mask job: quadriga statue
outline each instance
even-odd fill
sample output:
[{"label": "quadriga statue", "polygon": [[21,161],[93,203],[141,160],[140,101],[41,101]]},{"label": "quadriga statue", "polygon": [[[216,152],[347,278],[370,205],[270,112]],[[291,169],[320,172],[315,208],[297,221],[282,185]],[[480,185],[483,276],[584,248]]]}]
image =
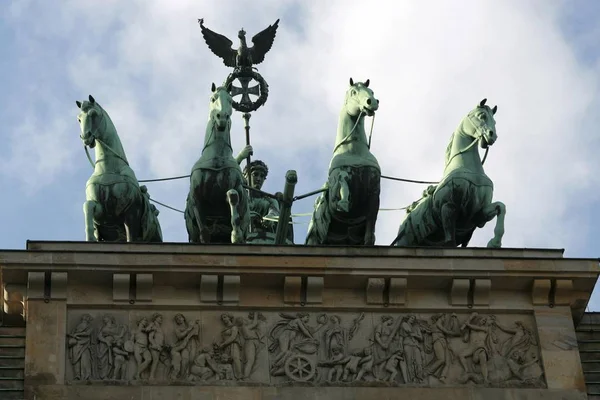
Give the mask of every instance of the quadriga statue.
[{"label": "quadriga statue", "polygon": [[476,228],[481,228],[496,216],[495,236],[488,242],[487,247],[501,247],[501,241],[504,234],[505,205],[498,201],[492,203],[493,183],[485,174],[477,146],[479,144],[487,152],[497,139],[494,115],[496,114],[497,106],[490,108],[483,99],[461,122],[458,128],[452,135],[445,154],[445,167],[443,179],[435,186],[431,186],[426,189],[421,199],[413,203],[407,210],[407,214],[392,245],[401,246],[440,246],[444,247],[467,246]]},{"label": "quadriga statue", "polygon": [[327,190],[317,198],[313,215],[310,223],[306,241],[306,245],[375,245],[375,226],[379,208],[381,171],[377,160],[370,150],[364,127],[364,117],[374,115],[380,105],[370,88],[368,79],[364,82],[355,82],[350,77],[350,83],[340,115],[336,139],[332,159],[330,163],[328,181],[325,186]]},{"label": "quadriga statue", "polygon": [[88,157],[94,168],[94,172],[86,183],[86,201],[83,208],[85,217],[86,241],[162,242],[162,233],[158,218],[158,210],[150,202],[150,197],[145,186],[140,187],[134,172],[130,167],[116,129],[107,112],[90,95],[88,101],[75,101],[80,111],[78,118],[81,130],[81,139],[86,147],[95,148],[95,163],[87,153]]},{"label": "quadriga statue", "polygon": [[224,87],[217,87],[212,83],[209,107],[209,116],[205,134],[204,145],[201,156],[192,168],[190,180],[190,190],[186,201],[185,218],[190,243],[244,243],[250,224],[250,217],[248,196],[246,191],[243,187],[244,180],[238,160],[245,158],[247,154],[240,153],[237,158],[233,157],[230,134],[231,127],[232,99],[228,89]]}]

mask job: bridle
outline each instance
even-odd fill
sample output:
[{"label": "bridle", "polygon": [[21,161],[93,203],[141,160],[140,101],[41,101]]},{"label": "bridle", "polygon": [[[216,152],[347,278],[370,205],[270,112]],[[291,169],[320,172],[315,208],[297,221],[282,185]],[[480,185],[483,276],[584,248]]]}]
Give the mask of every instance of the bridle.
[{"label": "bridle", "polygon": [[[485,131],[486,123],[481,123],[474,119],[473,115],[476,110],[469,113],[466,117],[475,129],[477,134],[477,135],[470,144],[463,149],[453,155],[449,159],[444,166],[447,167],[453,159],[455,157],[462,154],[466,153],[482,139],[487,141],[485,138]],[[485,162],[489,151],[489,144],[485,150],[484,156],[482,160],[482,166]]]},{"label": "bridle", "polygon": [[[215,110],[213,109],[214,110],[210,110],[210,121],[212,124],[211,130],[208,137],[205,141],[206,144],[203,147],[202,152],[211,144],[210,140],[211,140],[216,129],[216,122],[212,121],[213,115],[213,114]],[[229,127],[229,131],[231,128],[231,119],[229,119],[228,121]],[[233,152],[233,147],[232,149],[231,143],[227,143],[227,145]]]},{"label": "bridle", "polygon": [[[334,152],[342,145],[348,143],[359,122],[361,118],[365,112],[361,110],[358,115],[355,123],[352,129],[335,147],[333,151]],[[370,149],[373,129],[375,116],[375,112],[372,117],[372,121],[368,141],[367,148]],[[353,99],[350,95],[350,98],[346,97],[345,107],[350,99],[351,100],[360,105],[357,100]]]},{"label": "bridle", "polygon": [[[97,124],[97,127],[92,131],[91,135],[94,141],[99,143],[105,148],[109,151],[115,156],[121,160],[129,167],[129,162],[125,159],[113,149],[103,141],[97,137],[95,133],[99,128],[102,123],[106,124],[105,117],[105,113],[100,111],[101,117]],[[84,149],[89,162],[91,166],[95,169],[95,165],[100,162],[102,162],[105,160],[103,158],[93,161],[89,152],[89,146],[84,143]],[[92,108],[96,113],[100,113],[96,108]],[[80,137],[83,141],[83,135],[80,135]],[[90,112],[88,111],[86,114]]]}]

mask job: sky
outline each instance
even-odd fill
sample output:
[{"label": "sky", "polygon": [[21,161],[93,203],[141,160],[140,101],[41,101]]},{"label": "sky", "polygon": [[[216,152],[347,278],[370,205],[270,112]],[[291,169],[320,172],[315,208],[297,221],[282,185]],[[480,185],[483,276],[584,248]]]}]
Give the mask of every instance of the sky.
[{"label": "sky", "polygon": [[[75,100],[85,100],[91,93],[112,117],[131,165],[139,179],[160,178],[187,174],[201,152],[206,124],[211,82],[221,83],[230,71],[205,45],[196,19],[203,18],[207,27],[234,39],[242,26],[250,37],[280,18],[275,44],[258,69],[270,86],[268,102],[251,116],[251,140],[255,158],[265,161],[271,169],[263,190],[274,192],[283,190],[285,172],[291,169],[298,171],[297,195],[320,188],[326,180],[340,112],[350,76],[359,82],[368,79],[380,105],[374,123],[372,149],[385,175],[422,180],[440,180],[443,170],[444,152],[451,134],[470,110],[483,98],[499,108],[496,117],[498,140],[490,150],[484,169],[495,185],[493,198],[507,205],[505,247],[565,248],[565,257],[598,257],[600,182],[600,129],[600,3],[596,0],[418,0],[373,1],[335,0],[169,0],[39,1],[23,0],[0,2],[0,188],[0,249],[23,249],[27,240],[84,240],[83,204],[85,183],[91,172],[79,135]],[[425,186],[383,180],[381,208],[402,208],[419,198]],[[189,187],[187,180],[147,184],[152,198],[182,210]],[[164,241],[188,242],[183,215],[159,206]],[[404,211],[380,211],[376,229],[377,244],[386,245],[392,241],[404,216]],[[242,117],[238,114],[233,116],[232,141],[236,154],[245,144]],[[476,231],[469,246],[484,246],[493,235],[494,221]],[[310,218],[299,216],[295,227],[296,243],[303,243]],[[311,212],[315,197],[295,202],[294,214]],[[600,295],[594,295],[589,309],[600,310]]]}]

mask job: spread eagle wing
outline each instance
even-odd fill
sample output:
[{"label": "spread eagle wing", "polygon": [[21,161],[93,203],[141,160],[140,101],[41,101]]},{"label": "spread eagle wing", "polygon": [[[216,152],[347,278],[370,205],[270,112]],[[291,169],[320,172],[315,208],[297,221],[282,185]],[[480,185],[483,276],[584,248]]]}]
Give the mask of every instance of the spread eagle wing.
[{"label": "spread eagle wing", "polygon": [[258,64],[264,61],[265,55],[271,48],[274,41],[276,35],[276,31],[278,27],[279,19],[276,22],[257,34],[252,38],[253,46],[250,50],[253,64]]},{"label": "spread eagle wing", "polygon": [[232,68],[236,67],[236,58],[237,50],[232,48],[233,42],[225,36],[212,31],[203,25],[203,19],[199,19],[198,21],[200,25],[202,33],[206,43],[212,52],[219,57],[222,58],[225,65]]}]

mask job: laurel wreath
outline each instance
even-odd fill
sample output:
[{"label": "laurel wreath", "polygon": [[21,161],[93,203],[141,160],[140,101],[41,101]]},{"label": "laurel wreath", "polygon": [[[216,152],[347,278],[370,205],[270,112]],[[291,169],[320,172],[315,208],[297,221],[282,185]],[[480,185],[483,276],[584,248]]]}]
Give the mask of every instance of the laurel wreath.
[{"label": "laurel wreath", "polygon": [[257,100],[248,104],[242,104],[233,100],[232,105],[235,110],[242,112],[251,112],[256,110],[264,104],[268,97],[268,84],[258,72],[251,70],[238,70],[240,71],[235,71],[229,75],[224,84],[226,88],[236,79],[241,78],[251,78],[257,81],[259,85],[259,90],[260,94]]}]

